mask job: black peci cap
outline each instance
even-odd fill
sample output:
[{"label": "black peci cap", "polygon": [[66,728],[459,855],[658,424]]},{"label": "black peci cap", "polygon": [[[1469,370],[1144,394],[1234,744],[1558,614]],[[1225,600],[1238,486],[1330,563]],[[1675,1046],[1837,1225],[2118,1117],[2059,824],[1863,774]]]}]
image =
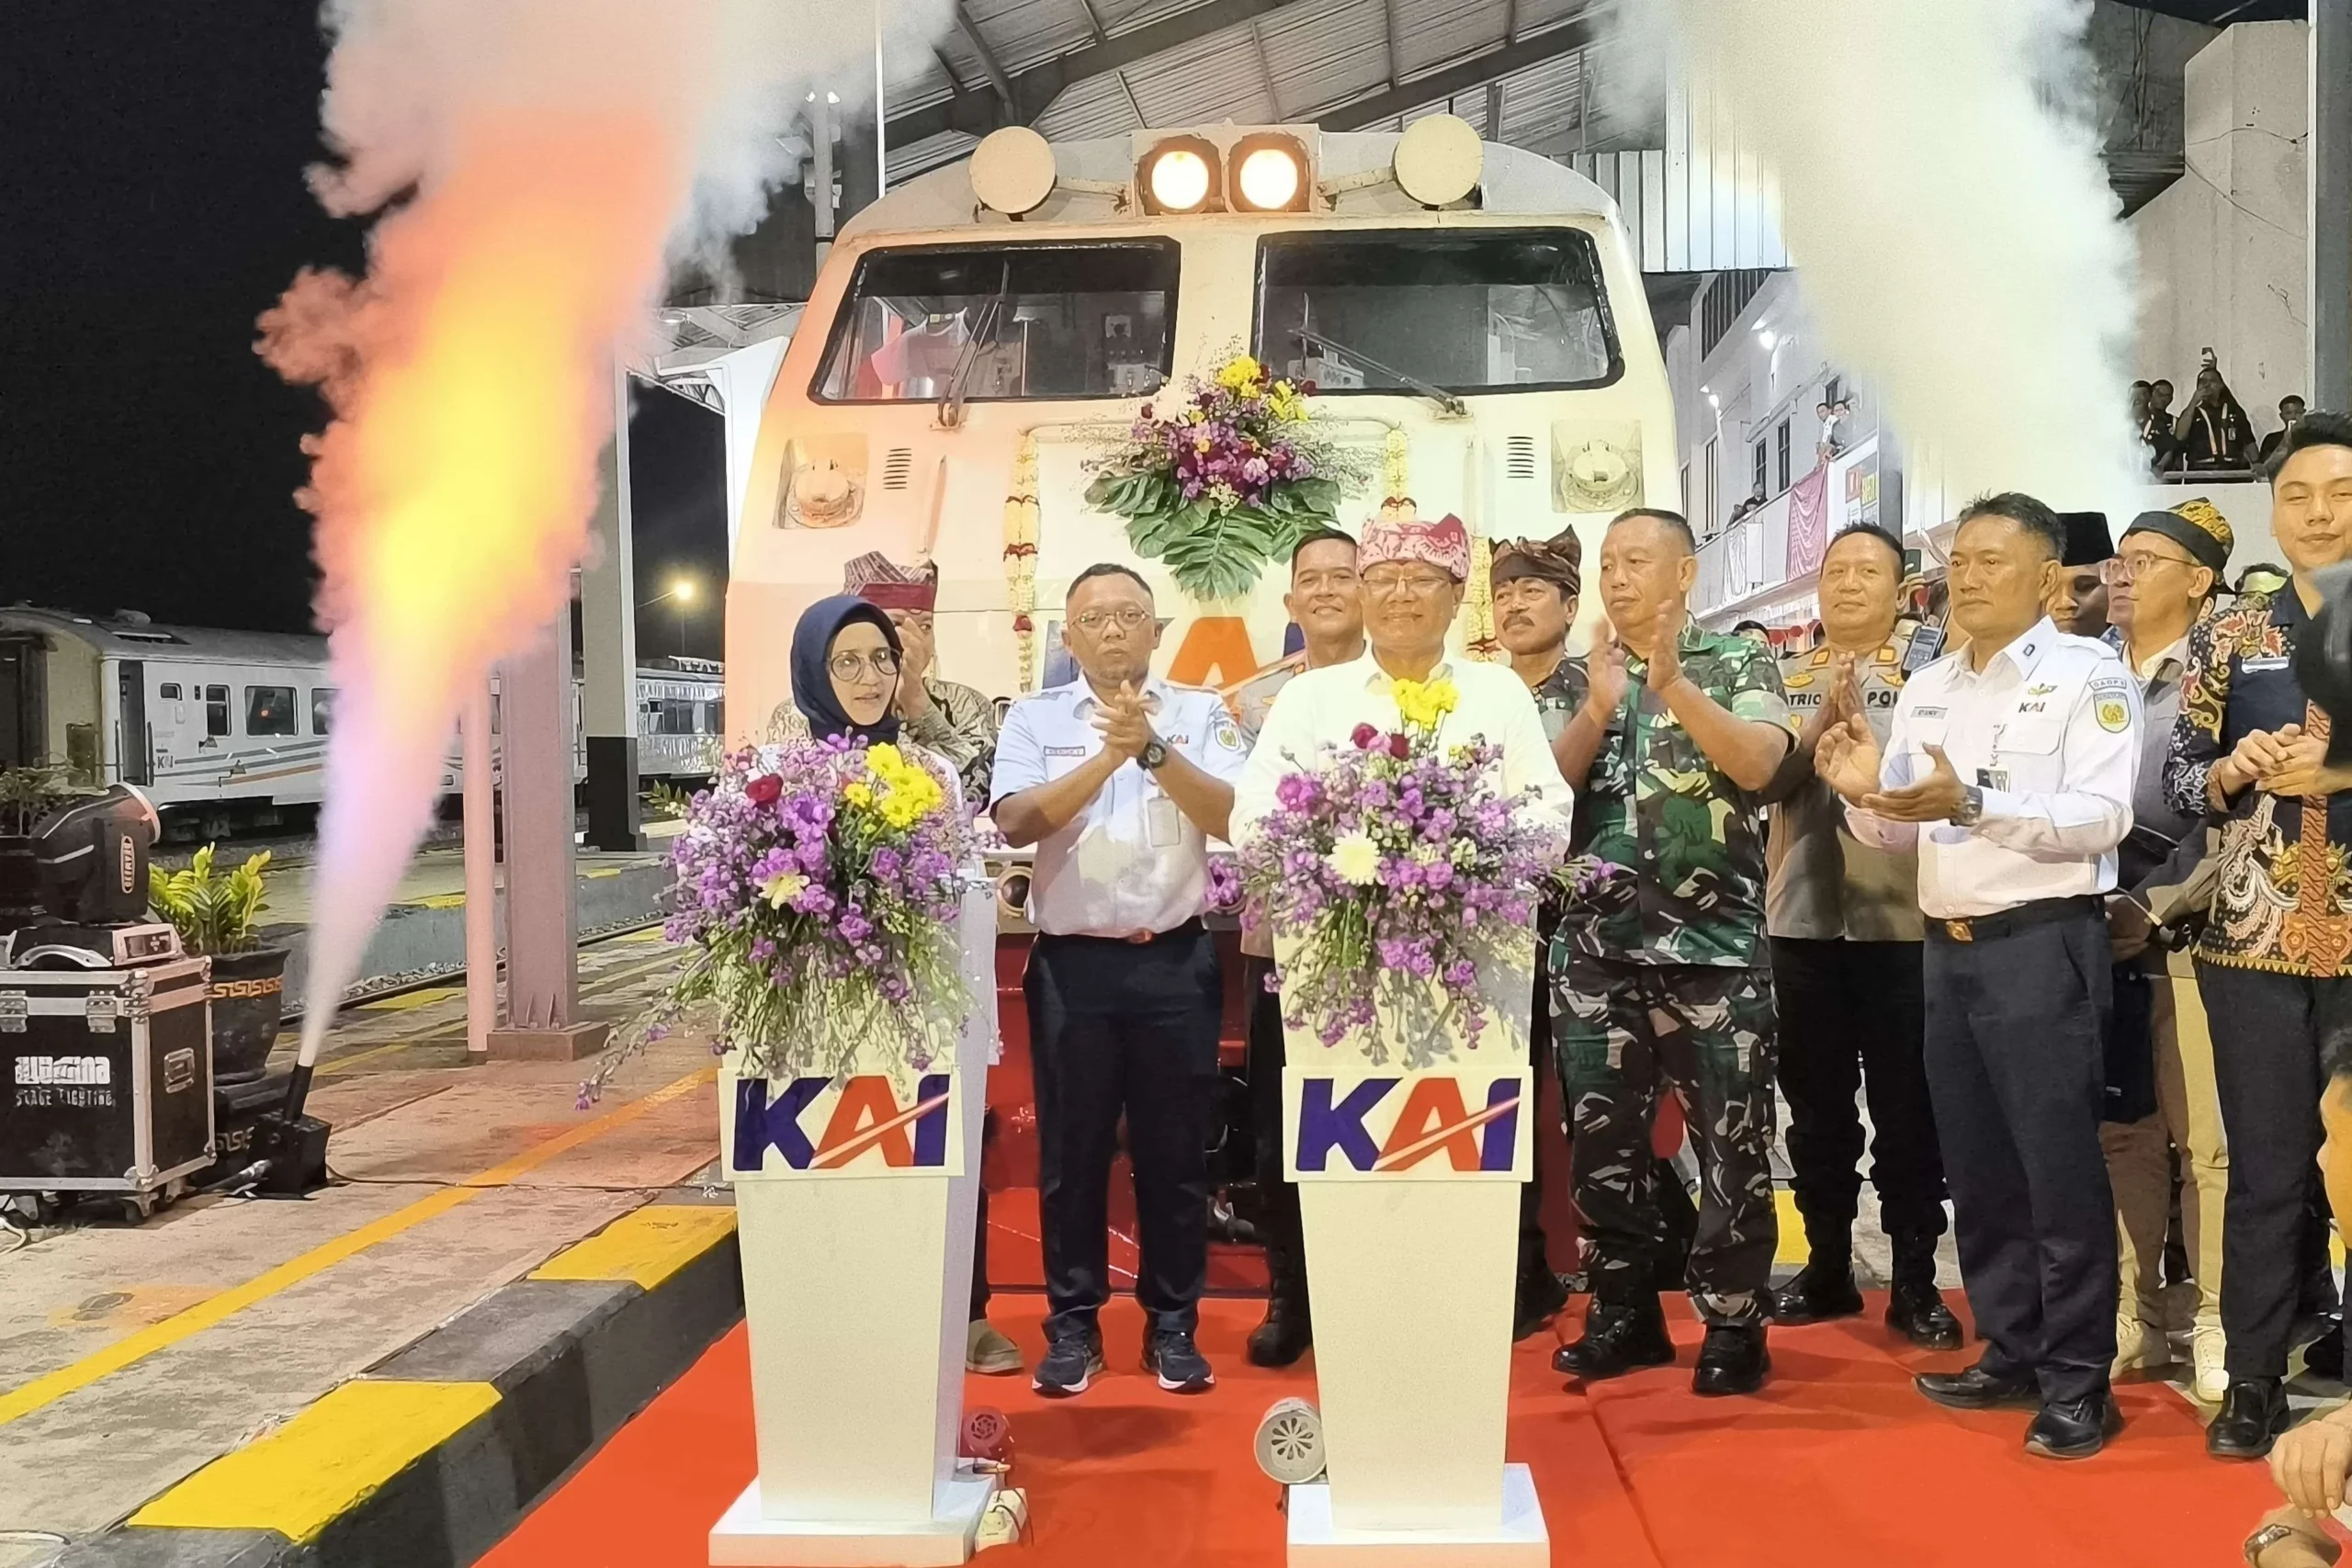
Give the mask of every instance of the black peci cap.
[{"label": "black peci cap", "polygon": [[2065,529],[2066,543],[2062,564],[2070,568],[2095,565],[2112,558],[2114,551],[2106,513],[2098,512],[2066,512],[2056,514]]}]

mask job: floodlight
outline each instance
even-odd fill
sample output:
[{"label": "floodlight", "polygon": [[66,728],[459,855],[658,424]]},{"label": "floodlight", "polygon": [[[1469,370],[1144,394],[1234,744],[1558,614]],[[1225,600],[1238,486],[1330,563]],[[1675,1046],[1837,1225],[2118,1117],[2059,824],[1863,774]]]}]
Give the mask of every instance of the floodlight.
[{"label": "floodlight", "polygon": [[1180,215],[1209,210],[1218,185],[1217,176],[1221,161],[1216,146],[1202,137],[1171,137],[1152,146],[1138,168],[1137,186],[1147,213]]}]

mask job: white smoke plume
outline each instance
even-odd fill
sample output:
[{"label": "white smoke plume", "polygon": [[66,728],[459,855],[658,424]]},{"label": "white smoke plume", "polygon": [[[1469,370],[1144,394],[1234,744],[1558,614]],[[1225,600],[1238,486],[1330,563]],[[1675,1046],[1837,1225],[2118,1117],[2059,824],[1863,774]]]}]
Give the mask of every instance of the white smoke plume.
[{"label": "white smoke plume", "polygon": [[334,41],[322,119],[337,163],[312,175],[322,203],[337,214],[378,213],[365,279],[308,271],[262,321],[260,352],[289,379],[321,386],[334,419],[306,445],[316,459],[303,502],[317,516],[320,603],[338,696],[316,869],[303,1050],[310,1059],[428,819],[459,701],[500,658],[522,650],[564,607],[595,500],[597,453],[611,433],[614,356],[644,344],[671,261],[752,226],[792,164],[782,139],[810,93],[837,93],[844,116],[872,97],[876,32],[891,51],[923,50],[948,22],[947,0],[878,0],[819,6],[789,0],[330,0],[323,21]]},{"label": "white smoke plume", "polygon": [[1940,483],[1946,515],[1981,491],[2025,490],[2058,508],[2124,508],[2144,465],[2126,415],[2125,358],[2134,321],[2135,258],[2086,114],[2090,68],[2082,42],[2089,0],[1676,0],[1669,6],[1624,8],[1626,51],[1641,62],[1660,31],[1675,36],[1687,66],[1733,106],[1741,141],[1763,152],[1779,184],[1783,234],[1830,360],[1867,382],[1909,455],[1915,489]]}]

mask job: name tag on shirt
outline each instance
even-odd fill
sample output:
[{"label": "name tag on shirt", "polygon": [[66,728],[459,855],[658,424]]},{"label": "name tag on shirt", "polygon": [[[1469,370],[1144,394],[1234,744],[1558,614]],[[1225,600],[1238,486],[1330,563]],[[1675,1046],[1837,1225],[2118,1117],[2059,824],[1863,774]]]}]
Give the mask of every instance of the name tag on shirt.
[{"label": "name tag on shirt", "polygon": [[1182,822],[1179,809],[1172,798],[1159,794],[1147,803],[1146,811],[1148,843],[1155,848],[1173,847],[1182,841]]},{"label": "name tag on shirt", "polygon": [[1977,787],[1986,789],[2007,790],[2009,786],[2009,775],[2007,769],[1980,768],[1976,770],[1975,781]]},{"label": "name tag on shirt", "polygon": [[2242,659],[2240,665],[2241,671],[2255,672],[2279,671],[2289,668],[2290,660],[2285,655]]}]

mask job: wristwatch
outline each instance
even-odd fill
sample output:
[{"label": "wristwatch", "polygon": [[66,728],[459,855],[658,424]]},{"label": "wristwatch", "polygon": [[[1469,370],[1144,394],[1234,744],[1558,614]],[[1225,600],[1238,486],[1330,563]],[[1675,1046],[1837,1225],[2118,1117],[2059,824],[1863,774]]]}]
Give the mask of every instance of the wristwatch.
[{"label": "wristwatch", "polygon": [[2287,1523],[2274,1522],[2258,1529],[2245,1540],[2243,1550],[2245,1560],[2250,1568],[2261,1568],[2261,1557],[2271,1547],[2290,1540],[2300,1540],[2312,1549],[2312,1554],[2329,1562],[2336,1561],[2331,1550],[2335,1543],[2324,1535],[2312,1529],[2300,1529]]},{"label": "wristwatch", "polygon": [[1984,803],[1982,789],[1975,785],[1963,785],[1963,803],[1953,814],[1952,820],[1956,826],[1973,827],[1982,818]]},{"label": "wristwatch", "polygon": [[1147,773],[1155,773],[1168,761],[1170,753],[1164,743],[1156,737],[1148,741],[1136,759],[1138,765]]}]

